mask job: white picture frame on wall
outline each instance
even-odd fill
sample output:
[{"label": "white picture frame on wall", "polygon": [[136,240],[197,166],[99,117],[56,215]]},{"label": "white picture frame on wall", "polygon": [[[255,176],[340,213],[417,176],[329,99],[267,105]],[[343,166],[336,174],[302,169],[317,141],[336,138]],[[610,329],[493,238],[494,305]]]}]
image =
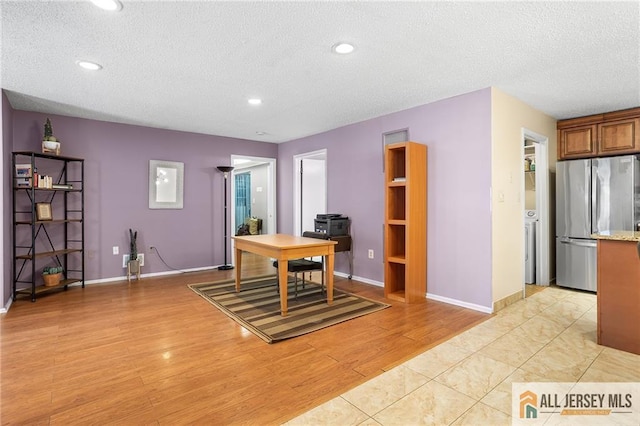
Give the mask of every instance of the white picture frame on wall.
[{"label": "white picture frame on wall", "polygon": [[184,167],[184,163],[171,161],[159,160],[150,160],[149,165],[149,209],[183,209],[183,204]]}]

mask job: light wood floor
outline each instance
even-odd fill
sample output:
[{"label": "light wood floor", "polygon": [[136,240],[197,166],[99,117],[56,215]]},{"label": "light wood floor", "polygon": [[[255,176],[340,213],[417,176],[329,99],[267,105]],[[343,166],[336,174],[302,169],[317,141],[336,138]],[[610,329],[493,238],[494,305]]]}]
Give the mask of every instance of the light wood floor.
[{"label": "light wood floor", "polygon": [[[223,424],[279,424],[362,383],[462,331],[487,319],[489,315],[433,301],[409,305],[389,301],[391,308],[300,337],[270,345],[244,329],[188,288],[186,284],[212,281],[234,276],[235,271],[207,271],[133,281],[77,287],[43,296],[33,303],[27,298],[19,298],[0,319],[1,355],[1,399],[0,423],[5,424]],[[381,288],[336,277],[336,287],[374,299],[384,300]],[[246,254],[243,258],[243,276],[276,272],[265,259]]]}]

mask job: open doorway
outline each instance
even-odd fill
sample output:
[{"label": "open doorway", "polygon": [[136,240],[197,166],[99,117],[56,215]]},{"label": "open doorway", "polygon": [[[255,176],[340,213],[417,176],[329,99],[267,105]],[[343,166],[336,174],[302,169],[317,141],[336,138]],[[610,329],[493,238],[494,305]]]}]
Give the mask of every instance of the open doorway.
[{"label": "open doorway", "polygon": [[230,214],[232,235],[236,235],[239,227],[244,224],[251,218],[259,219],[261,225],[259,233],[266,234],[276,233],[276,160],[272,158],[253,157],[236,155],[231,155],[231,163],[234,168],[232,172],[230,206],[231,210]]},{"label": "open doorway", "polygon": [[315,231],[315,215],[326,213],[327,205],[327,183],[326,160],[327,150],[322,150],[306,153],[294,156],[294,229],[293,231],[294,235],[301,235],[305,231]]},{"label": "open doorway", "polygon": [[523,128],[522,135],[522,182],[524,198],[522,202],[523,206],[523,226],[525,234],[524,242],[525,246],[523,290],[526,297],[525,284],[535,284],[541,286],[548,286],[550,282],[551,249],[550,222],[551,203],[550,198],[550,177],[548,155],[548,137]]}]

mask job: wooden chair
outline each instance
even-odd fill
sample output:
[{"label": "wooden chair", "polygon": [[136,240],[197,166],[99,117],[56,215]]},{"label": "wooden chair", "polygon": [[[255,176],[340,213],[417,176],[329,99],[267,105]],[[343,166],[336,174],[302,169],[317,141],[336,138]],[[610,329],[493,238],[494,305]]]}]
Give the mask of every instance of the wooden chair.
[{"label": "wooden chair", "polygon": [[[321,288],[323,293],[325,292],[324,265],[324,258],[319,262],[304,258],[300,259],[289,260],[287,271],[294,274],[294,290],[295,296],[297,299],[298,289],[298,273],[302,273],[302,287],[305,288],[305,272],[317,271],[321,271]],[[310,238],[329,239],[327,235],[322,233],[307,231],[305,231],[302,236]],[[278,268],[278,262],[277,260],[272,263],[275,268]]]}]

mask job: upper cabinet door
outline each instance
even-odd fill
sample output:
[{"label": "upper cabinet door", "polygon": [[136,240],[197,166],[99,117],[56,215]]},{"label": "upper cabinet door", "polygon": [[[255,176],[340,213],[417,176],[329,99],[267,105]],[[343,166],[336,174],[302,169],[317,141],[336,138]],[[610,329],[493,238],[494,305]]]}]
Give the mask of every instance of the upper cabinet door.
[{"label": "upper cabinet door", "polygon": [[559,141],[558,145],[559,149],[558,155],[559,159],[584,158],[594,157],[596,153],[595,137],[597,130],[596,124],[560,129],[558,133]]},{"label": "upper cabinet door", "polygon": [[558,134],[558,160],[600,157],[640,153],[640,107],[557,121]]},{"label": "upper cabinet door", "polygon": [[640,118],[631,118],[627,119],[603,123],[598,125],[598,138],[599,142],[598,151],[600,155],[612,155],[630,153],[636,153],[640,151]]}]

